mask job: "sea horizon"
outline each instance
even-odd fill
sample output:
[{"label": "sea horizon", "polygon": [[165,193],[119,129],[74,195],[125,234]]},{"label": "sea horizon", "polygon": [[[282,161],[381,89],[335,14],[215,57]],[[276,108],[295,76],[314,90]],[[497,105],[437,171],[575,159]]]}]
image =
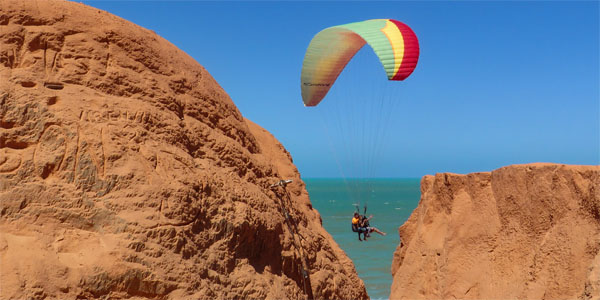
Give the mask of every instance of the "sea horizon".
[{"label": "sea horizon", "polygon": [[[321,215],[324,227],[353,262],[359,276],[363,281],[371,299],[388,299],[392,282],[391,267],[394,251],[400,242],[400,238],[397,230],[408,218],[420,200],[420,178],[342,178],[326,177],[324,178],[303,178],[313,206]],[[367,205],[366,215],[373,215],[371,225],[386,233],[386,237],[373,233],[367,241],[358,241],[358,235],[351,231],[350,224],[352,215],[356,208],[356,201],[360,201],[359,213],[363,214],[365,201]]]}]

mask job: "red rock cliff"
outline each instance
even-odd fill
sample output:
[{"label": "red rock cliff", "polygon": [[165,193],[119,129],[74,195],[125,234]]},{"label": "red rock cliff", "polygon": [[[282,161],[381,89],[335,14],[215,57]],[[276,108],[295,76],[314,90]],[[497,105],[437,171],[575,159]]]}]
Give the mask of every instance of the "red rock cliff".
[{"label": "red rock cliff", "polygon": [[551,164],[530,164],[510,166],[489,172],[464,175],[450,174],[438,174],[424,177],[421,182],[421,199],[418,206],[404,225],[399,228],[401,242],[394,255],[392,271],[394,277],[390,299],[600,299],[600,166],[575,166]]},{"label": "red rock cliff", "polygon": [[[303,299],[309,297],[324,299],[366,299],[366,291],[351,262],[322,227],[319,214],[312,207],[303,184],[289,154],[268,132],[242,117],[232,101],[203,67],[177,48],[152,32],[105,12],[75,2],[3,0],[0,4],[0,299],[150,298],[161,299]],[[287,188],[269,188],[281,178],[294,180]]]}]

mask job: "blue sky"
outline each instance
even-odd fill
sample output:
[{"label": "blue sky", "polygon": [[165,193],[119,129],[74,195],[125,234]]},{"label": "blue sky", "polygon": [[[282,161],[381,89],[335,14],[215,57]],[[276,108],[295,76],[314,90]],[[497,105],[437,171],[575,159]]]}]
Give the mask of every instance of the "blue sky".
[{"label": "blue sky", "polygon": [[[365,173],[348,165],[367,164],[370,177],[414,177],[441,172],[465,173],[492,170],[506,165],[536,162],[548,162],[572,164],[600,164],[600,118],[599,3],[595,1],[579,2],[486,2],[480,1],[446,2],[442,1],[382,2],[270,2],[134,1],[82,1],[87,4],[107,11],[154,31],[187,53],[204,66],[229,94],[244,116],[267,129],[289,150],[303,177],[363,177]],[[412,28],[419,38],[421,54],[416,70],[409,78],[393,88],[397,100],[388,111],[394,114],[384,125],[364,122],[364,132],[379,135],[382,131],[386,136],[375,143],[348,147],[337,142],[329,129],[363,119],[360,115],[331,120],[316,108],[304,108],[300,94],[300,73],[305,50],[314,34],[326,27],[375,18],[391,18],[404,22]],[[366,62],[345,70],[362,75],[333,86],[341,92],[359,93],[379,87],[379,80],[364,77],[382,67],[365,52]],[[377,152],[376,163],[367,157],[369,152]],[[354,151],[354,156],[345,161],[346,153]],[[357,132],[344,132],[350,140]],[[364,120],[378,119],[373,115],[365,115]]]}]

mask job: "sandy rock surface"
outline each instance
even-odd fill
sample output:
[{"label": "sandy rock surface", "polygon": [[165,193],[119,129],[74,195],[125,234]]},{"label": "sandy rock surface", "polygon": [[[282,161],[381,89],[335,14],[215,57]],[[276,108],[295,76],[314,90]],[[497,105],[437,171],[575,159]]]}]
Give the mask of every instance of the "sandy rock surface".
[{"label": "sandy rock surface", "polygon": [[[313,209],[304,186],[288,152],[273,136],[257,125],[243,118],[232,101],[204,68],[183,52],[154,33],[108,13],[76,2],[1,0],[0,9],[0,299],[80,299],[87,298],[134,299],[249,299],[367,299],[366,291],[351,262],[321,225],[320,215]],[[286,187],[269,188],[281,178],[294,180]]]},{"label": "sandy rock surface", "polygon": [[424,177],[421,182],[421,199],[418,206],[404,225],[399,228],[401,242],[394,255],[392,270],[394,277],[390,299],[600,299],[600,167],[550,164],[511,165],[491,172],[460,175],[447,173]]}]

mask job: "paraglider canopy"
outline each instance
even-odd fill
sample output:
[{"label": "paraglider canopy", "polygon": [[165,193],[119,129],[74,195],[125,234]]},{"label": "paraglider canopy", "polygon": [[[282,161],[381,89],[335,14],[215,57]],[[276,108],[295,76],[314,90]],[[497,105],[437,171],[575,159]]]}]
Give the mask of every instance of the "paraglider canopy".
[{"label": "paraglider canopy", "polygon": [[301,84],[302,96],[305,106],[316,106],[326,95],[341,72],[352,58],[367,42],[375,52],[383,66],[389,80],[403,80],[409,76],[415,68],[419,57],[419,46],[417,38],[413,31],[404,23],[390,19],[374,19],[326,28],[315,35],[309,45],[304,58],[301,76]]},{"label": "paraglider canopy", "polygon": [[[301,89],[304,106],[320,106],[314,112],[321,115],[324,130],[329,137],[328,143],[348,191],[348,196],[357,206],[357,213],[364,202],[365,215],[368,200],[375,199],[375,171],[384,151],[387,134],[391,131],[390,120],[397,116],[394,112],[395,107],[403,102],[398,89],[399,81],[406,79],[413,73],[419,58],[419,45],[415,33],[404,23],[390,19],[374,19],[330,27],[318,32],[312,39],[306,51],[301,72]],[[329,94],[327,101],[321,102]],[[371,47],[363,47],[366,43]],[[384,76],[384,70],[388,80]]]}]

